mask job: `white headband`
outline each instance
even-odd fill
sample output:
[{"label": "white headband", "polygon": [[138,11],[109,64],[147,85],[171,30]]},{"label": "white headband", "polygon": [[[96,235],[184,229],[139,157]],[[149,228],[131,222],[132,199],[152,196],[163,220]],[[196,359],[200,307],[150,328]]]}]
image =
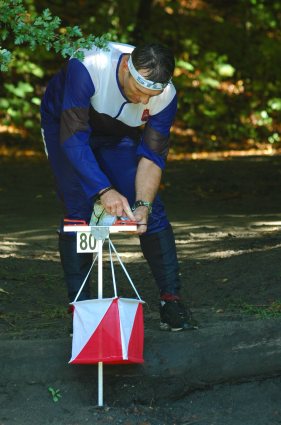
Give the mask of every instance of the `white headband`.
[{"label": "white headband", "polygon": [[139,74],[133,64],[131,54],[128,61],[128,67],[131,74],[135,81],[143,87],[152,90],[162,90],[169,84],[171,80],[166,83],[157,83],[144,78],[141,74]]}]

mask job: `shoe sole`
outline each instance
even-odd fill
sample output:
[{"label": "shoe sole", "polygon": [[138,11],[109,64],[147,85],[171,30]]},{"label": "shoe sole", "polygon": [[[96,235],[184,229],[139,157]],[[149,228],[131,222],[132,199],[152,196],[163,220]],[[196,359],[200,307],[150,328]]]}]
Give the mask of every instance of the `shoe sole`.
[{"label": "shoe sole", "polygon": [[197,325],[186,324],[182,327],[176,328],[171,327],[168,323],[160,322],[160,330],[165,331],[177,332],[181,331],[190,330],[195,330],[199,328]]},{"label": "shoe sole", "polygon": [[172,327],[166,323],[160,322],[160,330],[164,331],[168,331],[175,332],[183,331],[184,329],[183,327],[175,328]]}]

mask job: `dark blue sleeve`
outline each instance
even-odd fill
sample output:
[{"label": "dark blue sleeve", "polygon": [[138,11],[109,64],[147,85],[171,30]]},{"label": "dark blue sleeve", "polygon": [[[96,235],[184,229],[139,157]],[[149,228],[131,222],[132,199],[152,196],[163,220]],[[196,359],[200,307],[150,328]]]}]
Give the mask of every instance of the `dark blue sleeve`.
[{"label": "dark blue sleeve", "polygon": [[138,147],[137,154],[146,158],[152,161],[162,169],[164,169],[169,149],[169,141],[170,129],[174,121],[177,108],[177,96],[175,95],[169,105],[157,114],[150,116],[148,121],[145,127],[142,139],[140,144]]},{"label": "dark blue sleeve", "polygon": [[177,110],[177,96],[175,95],[171,102],[161,111],[157,114],[153,115],[149,118],[148,124],[154,129],[158,132],[166,136],[169,136],[171,127],[174,121]]},{"label": "dark blue sleeve", "polygon": [[90,147],[89,142],[91,131],[89,123],[89,114],[90,100],[95,92],[95,88],[91,78],[85,66],[78,59],[71,59],[68,64],[66,75],[61,117],[61,125],[60,138],[61,146],[68,159],[80,177],[81,184],[86,194],[90,199],[102,189],[111,185],[105,174],[101,170]]}]

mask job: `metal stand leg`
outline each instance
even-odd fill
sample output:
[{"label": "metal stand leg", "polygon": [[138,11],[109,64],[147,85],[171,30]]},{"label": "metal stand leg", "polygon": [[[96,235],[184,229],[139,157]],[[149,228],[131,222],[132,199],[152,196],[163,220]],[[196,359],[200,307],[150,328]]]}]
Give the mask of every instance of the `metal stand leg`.
[{"label": "metal stand leg", "polygon": [[98,362],[98,406],[101,407],[103,406],[103,362]]},{"label": "metal stand leg", "polygon": [[[103,240],[99,239],[101,240],[97,240],[98,252],[98,299],[102,299],[103,295],[103,261],[102,263],[103,257],[102,259],[103,253]],[[103,362],[98,362],[98,406],[103,406]]]}]

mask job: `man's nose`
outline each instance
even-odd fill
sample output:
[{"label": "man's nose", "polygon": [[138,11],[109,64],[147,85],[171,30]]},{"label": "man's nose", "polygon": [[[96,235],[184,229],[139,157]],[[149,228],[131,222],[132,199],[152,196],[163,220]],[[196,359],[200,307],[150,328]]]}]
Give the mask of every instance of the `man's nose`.
[{"label": "man's nose", "polygon": [[145,105],[149,102],[149,97],[150,99],[149,95],[143,95],[142,97],[141,95],[140,101],[141,99],[141,103]]}]

